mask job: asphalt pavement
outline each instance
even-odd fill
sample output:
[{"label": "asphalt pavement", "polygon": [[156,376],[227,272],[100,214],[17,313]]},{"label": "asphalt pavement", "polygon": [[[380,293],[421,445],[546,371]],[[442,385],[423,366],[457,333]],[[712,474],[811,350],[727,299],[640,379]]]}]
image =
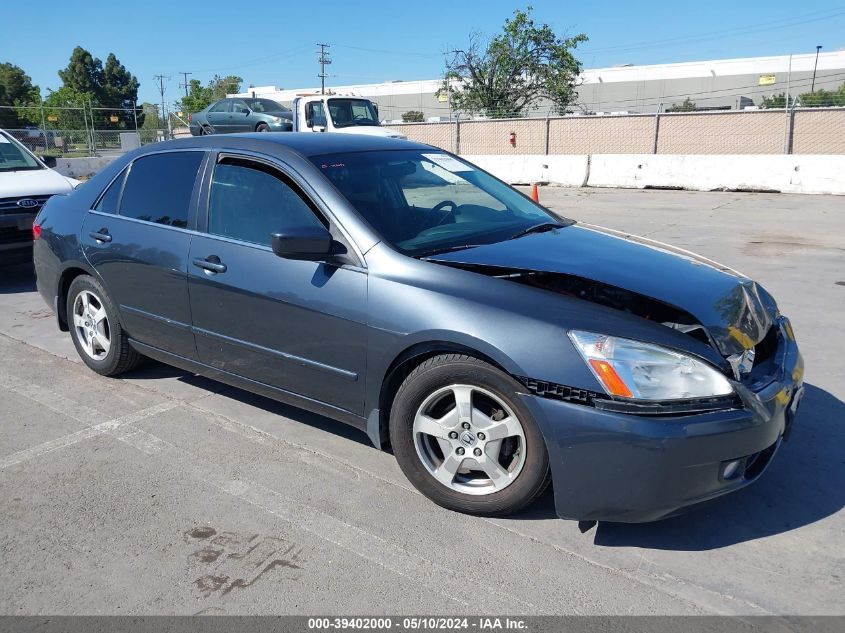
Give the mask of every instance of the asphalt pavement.
[{"label": "asphalt pavement", "polygon": [[845,336],[845,199],[825,196],[540,188],[541,202],[563,215],[664,241],[701,253],[758,279],[778,300],[782,311],[791,317],[806,363],[807,392],[792,435],[762,479],[747,489],[682,517],[644,525],[603,524],[583,535],[575,523],[556,519],[550,493],[522,514],[503,519],[474,518],[438,508],[412,488],[390,454],[372,449],[364,434],[342,424],[152,362],[120,379],[100,378],[79,362],[68,335],[57,330],[50,310],[36,293],[29,265],[0,271],[0,614],[845,614]]}]

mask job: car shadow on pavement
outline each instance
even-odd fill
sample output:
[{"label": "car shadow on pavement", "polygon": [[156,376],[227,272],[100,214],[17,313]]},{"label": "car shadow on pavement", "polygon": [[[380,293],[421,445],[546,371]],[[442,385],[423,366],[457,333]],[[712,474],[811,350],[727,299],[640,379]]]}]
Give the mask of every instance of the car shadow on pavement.
[{"label": "car shadow on pavement", "polygon": [[36,291],[35,275],[32,262],[17,265],[0,267],[0,294],[13,294],[31,292]]},{"label": "car shadow on pavement", "polygon": [[123,375],[122,377],[138,381],[143,380],[156,380],[174,378],[183,383],[262,410],[333,434],[362,444],[371,445],[365,433],[347,424],[240,389],[209,378],[181,370],[175,367],[152,361],[150,361],[137,369]]},{"label": "car shadow on pavement", "polygon": [[596,530],[594,544],[603,547],[637,547],[662,550],[701,551],[720,548],[793,530],[816,522],[839,512],[845,505],[845,458],[841,449],[845,442],[845,403],[826,391],[808,384],[789,440],[783,443],[768,469],[759,480],[741,491],[717,499],[686,514],[659,522],[642,524],[600,523]]}]

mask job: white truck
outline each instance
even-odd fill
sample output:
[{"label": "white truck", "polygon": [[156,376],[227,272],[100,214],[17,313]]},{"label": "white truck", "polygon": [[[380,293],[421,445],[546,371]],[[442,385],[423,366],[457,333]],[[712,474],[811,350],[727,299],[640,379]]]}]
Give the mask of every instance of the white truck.
[{"label": "white truck", "polygon": [[381,126],[379,119],[377,105],[365,98],[349,95],[302,94],[295,97],[293,101],[293,131],[308,132],[327,132],[369,135],[405,139],[405,135],[395,130]]}]

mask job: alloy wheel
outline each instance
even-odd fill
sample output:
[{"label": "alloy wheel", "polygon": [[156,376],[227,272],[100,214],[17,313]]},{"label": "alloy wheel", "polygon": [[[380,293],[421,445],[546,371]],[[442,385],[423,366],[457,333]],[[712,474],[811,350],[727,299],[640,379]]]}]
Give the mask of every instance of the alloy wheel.
[{"label": "alloy wheel", "polygon": [[76,330],[77,337],[85,353],[93,360],[101,361],[107,356],[111,347],[111,332],[106,311],[102,301],[99,297],[89,290],[84,290],[79,293],[74,301],[73,312],[73,324]]},{"label": "alloy wheel", "polygon": [[418,457],[430,475],[446,487],[463,494],[486,495],[500,491],[514,482],[526,462],[526,442],[523,427],[517,416],[498,396],[487,390],[472,385],[456,384],[439,389],[426,398],[418,409],[413,422],[414,443]]}]

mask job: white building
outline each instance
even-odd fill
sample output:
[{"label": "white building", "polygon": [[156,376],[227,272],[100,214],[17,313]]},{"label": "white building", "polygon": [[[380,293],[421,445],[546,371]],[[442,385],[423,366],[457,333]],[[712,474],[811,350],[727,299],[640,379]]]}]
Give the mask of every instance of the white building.
[{"label": "white building", "polygon": [[[817,55],[813,53],[797,55],[731,59],[637,66],[631,65],[585,70],[580,79],[577,105],[571,108],[574,112],[593,113],[651,113],[664,110],[689,98],[700,109],[737,109],[759,106],[763,97],[783,93],[798,94],[810,92]],[[371,99],[378,104],[381,118],[385,120],[399,120],[404,112],[412,110],[422,111],[427,119],[448,118],[452,113],[447,96],[439,94],[443,80],[434,79],[337,86],[326,88],[336,93],[353,94]],[[815,73],[815,89],[835,90],[845,82],[845,51],[820,52]],[[289,105],[297,94],[319,92],[319,86],[285,90],[271,86],[252,87],[238,96],[266,97]],[[529,116],[545,116],[550,113],[549,104],[538,104],[539,108],[531,112]]]}]

